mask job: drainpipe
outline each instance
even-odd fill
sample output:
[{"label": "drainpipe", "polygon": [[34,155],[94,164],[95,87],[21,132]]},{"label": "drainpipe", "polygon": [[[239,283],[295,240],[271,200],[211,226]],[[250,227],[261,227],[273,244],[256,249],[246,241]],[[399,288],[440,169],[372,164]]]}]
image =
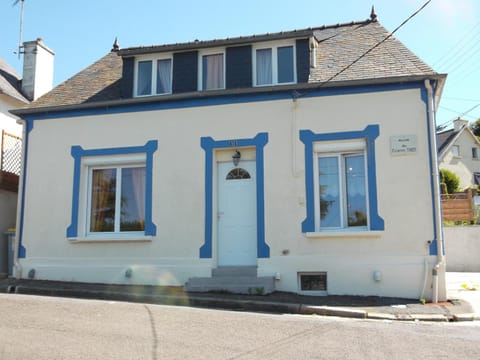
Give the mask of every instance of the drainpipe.
[{"label": "drainpipe", "polygon": [[433,95],[433,90],[429,79],[426,79],[424,82],[427,93],[428,120],[431,128],[430,132],[431,142],[431,153],[432,161],[434,166],[432,174],[434,198],[434,207],[435,215],[437,220],[435,225],[437,252],[437,262],[432,270],[433,291],[432,302],[437,303],[439,299],[438,274],[439,270],[445,263],[443,247],[443,234],[441,222],[442,218],[440,200],[440,182],[438,168],[437,149],[435,129],[434,104]]},{"label": "drainpipe", "polygon": [[20,235],[23,230],[21,226],[21,215],[23,210],[22,208],[23,200],[24,178],[25,166],[24,168],[26,153],[25,155],[27,136],[27,125],[24,119],[18,119],[17,122],[22,125],[22,151],[21,160],[20,175],[18,189],[17,205],[16,224],[16,229],[14,245],[14,264],[12,274],[16,279],[20,279],[22,276],[22,267],[19,261],[19,247]]}]

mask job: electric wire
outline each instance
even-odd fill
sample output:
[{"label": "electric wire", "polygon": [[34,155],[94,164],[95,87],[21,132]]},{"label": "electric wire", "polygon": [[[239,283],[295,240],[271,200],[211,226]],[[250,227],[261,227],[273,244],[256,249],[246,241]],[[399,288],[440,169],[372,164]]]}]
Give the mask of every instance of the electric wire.
[{"label": "electric wire", "polygon": [[387,36],[365,52],[361,55],[355,60],[332,76],[324,82],[321,86],[323,86],[327,84],[339,75],[347,70],[363,58],[390,38],[401,28],[408,22],[425,8],[432,0],[429,0],[425,3],[416,11],[405,20]]}]

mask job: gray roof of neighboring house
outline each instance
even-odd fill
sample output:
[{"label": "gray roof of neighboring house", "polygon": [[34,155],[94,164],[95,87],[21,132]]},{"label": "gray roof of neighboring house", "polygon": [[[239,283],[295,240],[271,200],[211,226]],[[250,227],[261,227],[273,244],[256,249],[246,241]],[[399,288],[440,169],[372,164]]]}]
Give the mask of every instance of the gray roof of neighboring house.
[{"label": "gray roof of neighboring house", "polygon": [[479,139],[475,136],[470,128],[467,123],[457,130],[453,129],[447,130],[436,134],[437,148],[437,153],[440,161],[441,160],[450,146],[453,145],[463,132],[469,133],[473,140],[475,142],[480,145]]},{"label": "gray roof of neighboring house", "polygon": [[[420,80],[427,77],[444,81],[445,76],[437,73],[392,36],[363,57],[361,56],[388,36],[389,32],[377,21],[368,20],[358,22],[268,34],[207,41],[195,41],[186,43],[157,46],[128,48],[110,52],[102,58],[35,101],[23,110],[16,110],[20,114],[34,111],[33,109],[66,107],[89,107],[111,102],[115,103],[151,101],[159,101],[186,96],[177,94],[137,99],[121,99],[122,56],[127,57],[149,53],[198,49],[217,46],[230,46],[288,38],[306,38],[314,36],[318,43],[316,60],[318,65],[310,70],[309,84],[299,84],[289,87],[325,86],[345,85],[352,82],[377,83],[383,82]],[[262,89],[262,91],[274,91],[284,89],[288,87],[277,86]],[[231,94],[232,90],[217,91],[216,94]],[[205,96],[199,92],[188,96]],[[250,89],[247,91],[260,91],[257,89]],[[236,89],[237,93],[243,91]]]},{"label": "gray roof of neighboring house", "polygon": [[21,78],[15,70],[15,69],[8,64],[4,59],[0,57],[0,92],[13,98],[24,103],[29,103],[25,96],[21,93]]},{"label": "gray roof of neighboring house", "polygon": [[437,150],[438,154],[440,154],[456,139],[458,134],[462,131],[463,131],[463,127],[461,130],[456,131],[452,129],[441,132],[436,134],[437,142]]}]

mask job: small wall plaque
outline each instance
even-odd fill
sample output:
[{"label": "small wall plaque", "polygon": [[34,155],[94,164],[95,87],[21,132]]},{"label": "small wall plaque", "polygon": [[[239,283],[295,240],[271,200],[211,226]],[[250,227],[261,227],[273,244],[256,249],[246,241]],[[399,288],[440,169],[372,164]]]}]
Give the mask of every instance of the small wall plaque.
[{"label": "small wall plaque", "polygon": [[402,155],[415,154],[417,151],[417,135],[401,135],[397,136],[390,136],[391,154],[394,155]]}]

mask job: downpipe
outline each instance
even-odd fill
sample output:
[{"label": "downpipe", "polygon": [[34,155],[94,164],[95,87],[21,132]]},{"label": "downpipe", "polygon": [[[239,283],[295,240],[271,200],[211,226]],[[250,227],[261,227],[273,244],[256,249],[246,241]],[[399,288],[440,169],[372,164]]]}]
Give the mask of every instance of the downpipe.
[{"label": "downpipe", "polygon": [[432,174],[434,197],[434,209],[437,220],[435,225],[437,252],[437,262],[432,270],[432,303],[438,303],[439,299],[439,284],[438,273],[441,267],[445,265],[445,260],[443,248],[443,234],[441,222],[442,216],[440,202],[440,182],[438,168],[437,149],[435,129],[435,121],[433,103],[433,91],[429,78],[424,81],[427,92],[427,102],[428,120],[430,124],[431,149],[430,149],[432,160],[434,166]]}]

